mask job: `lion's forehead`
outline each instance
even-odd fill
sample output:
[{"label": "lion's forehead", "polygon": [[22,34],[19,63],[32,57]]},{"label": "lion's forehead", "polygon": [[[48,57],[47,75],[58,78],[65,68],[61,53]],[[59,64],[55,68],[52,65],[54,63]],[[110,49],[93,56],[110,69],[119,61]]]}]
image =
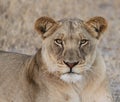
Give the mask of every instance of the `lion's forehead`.
[{"label": "lion's forehead", "polygon": [[62,33],[68,36],[73,35],[75,38],[75,35],[78,35],[77,38],[79,35],[79,34],[84,32],[84,21],[80,19],[74,18],[68,18],[70,19],[65,19],[59,20],[59,22],[61,26],[59,30],[57,31],[60,33]]},{"label": "lion's forehead", "polygon": [[68,23],[70,22],[75,23],[76,22],[77,23],[81,23],[82,25],[83,22],[84,21],[78,18],[64,18],[66,19],[62,19],[57,22]]},{"label": "lion's forehead", "polygon": [[59,21],[64,27],[68,27],[68,29],[73,30],[83,25],[83,21],[80,19],[63,19]]}]

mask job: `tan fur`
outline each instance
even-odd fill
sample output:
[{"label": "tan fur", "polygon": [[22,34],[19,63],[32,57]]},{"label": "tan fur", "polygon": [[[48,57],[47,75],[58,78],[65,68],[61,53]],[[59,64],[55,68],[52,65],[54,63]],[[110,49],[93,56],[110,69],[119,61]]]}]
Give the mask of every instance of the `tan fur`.
[{"label": "tan fur", "polygon": [[[59,21],[55,21],[48,17],[40,17],[35,23],[35,28],[41,36],[42,40],[42,46],[37,53],[33,56],[26,55],[8,52],[0,51],[0,102],[112,102],[112,98],[111,94],[109,90],[108,80],[106,76],[106,69],[105,64],[97,46],[99,42],[99,39],[101,35],[105,30],[107,26],[106,20],[101,17],[95,17],[87,21],[83,21],[79,19],[64,19]],[[69,67],[66,63],[70,63],[77,62],[74,68],[72,63]],[[69,72],[72,65],[72,71],[74,73]]]}]

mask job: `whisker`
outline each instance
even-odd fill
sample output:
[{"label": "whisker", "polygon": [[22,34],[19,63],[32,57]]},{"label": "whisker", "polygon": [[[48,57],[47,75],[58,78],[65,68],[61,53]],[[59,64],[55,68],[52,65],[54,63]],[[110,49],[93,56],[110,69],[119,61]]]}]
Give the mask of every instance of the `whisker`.
[{"label": "whisker", "polygon": [[96,71],[93,70],[93,65],[91,68],[86,71],[90,72],[96,76],[99,76],[97,72],[96,74]]}]

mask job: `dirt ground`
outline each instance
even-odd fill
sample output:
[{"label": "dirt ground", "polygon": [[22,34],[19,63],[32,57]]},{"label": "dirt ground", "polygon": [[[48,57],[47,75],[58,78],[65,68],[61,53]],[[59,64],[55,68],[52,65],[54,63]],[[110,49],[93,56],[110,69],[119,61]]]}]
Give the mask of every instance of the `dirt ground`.
[{"label": "dirt ground", "polygon": [[49,16],[57,20],[61,19],[62,18],[72,18],[77,17],[86,20],[91,17],[97,16],[101,16],[105,17],[108,21],[108,29],[105,35],[105,38],[101,40],[100,46],[100,50],[102,51],[104,58],[106,62],[108,75],[110,80],[112,92],[115,100],[115,102],[120,102],[120,0],[0,0],[0,50],[1,50],[24,53],[29,54],[34,54],[40,46],[40,39],[39,35],[35,32],[34,27],[34,23],[36,19],[42,16]]}]

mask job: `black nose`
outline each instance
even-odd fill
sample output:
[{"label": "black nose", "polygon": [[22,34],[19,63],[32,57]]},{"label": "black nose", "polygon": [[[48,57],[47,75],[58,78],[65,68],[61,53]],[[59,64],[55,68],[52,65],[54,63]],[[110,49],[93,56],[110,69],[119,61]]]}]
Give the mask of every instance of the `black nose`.
[{"label": "black nose", "polygon": [[64,62],[68,67],[72,69],[73,67],[79,63],[80,62],[72,62],[74,63],[66,62],[64,60]]}]

